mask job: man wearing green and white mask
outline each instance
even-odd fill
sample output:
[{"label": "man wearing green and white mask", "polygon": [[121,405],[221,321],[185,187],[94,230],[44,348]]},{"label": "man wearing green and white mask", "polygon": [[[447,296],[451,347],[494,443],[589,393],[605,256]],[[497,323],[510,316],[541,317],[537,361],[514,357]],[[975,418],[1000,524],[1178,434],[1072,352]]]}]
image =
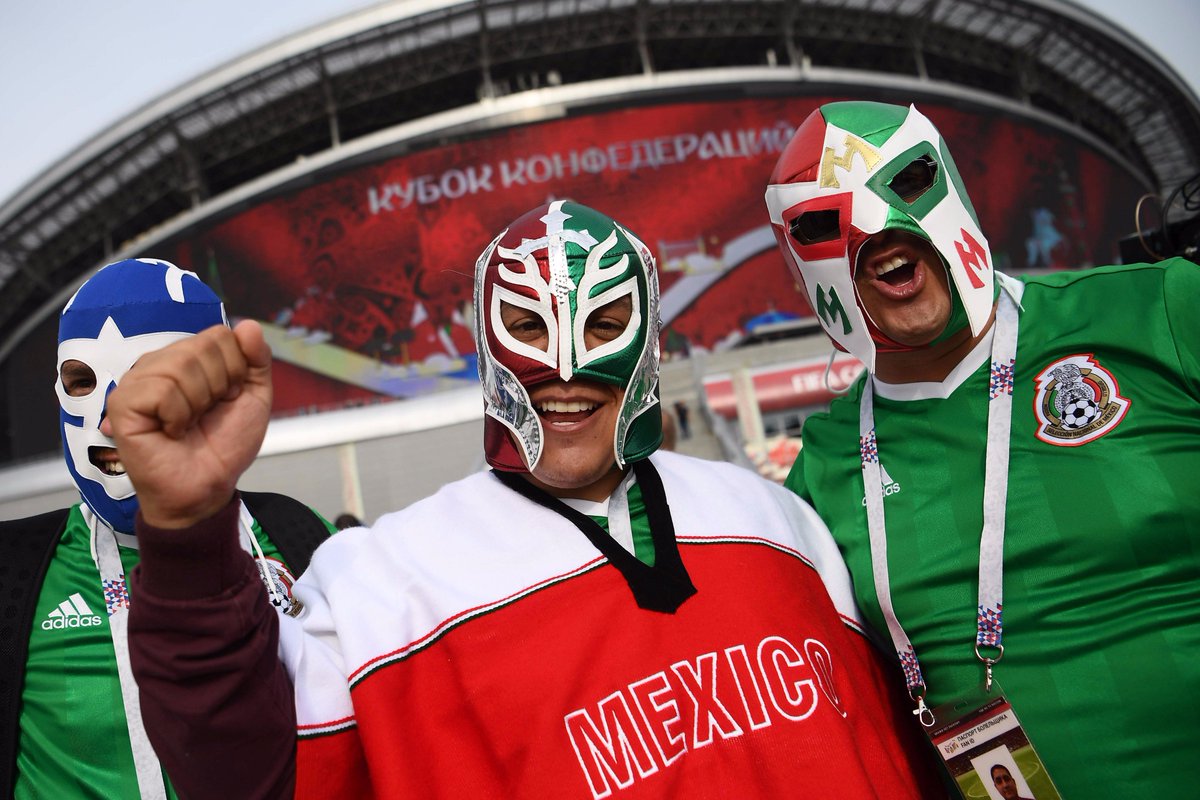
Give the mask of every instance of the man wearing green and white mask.
[{"label": "man wearing green and white mask", "polygon": [[[863,102],[822,105],[799,127],[770,180],[765,197],[781,253],[834,345],[860,358],[868,372],[827,412],[806,421],[803,449],[786,484],[814,505],[836,538],[852,573],[856,596],[869,622],[895,645],[915,707],[934,735],[952,721],[936,707],[955,701],[1007,702],[1041,761],[1039,775],[1021,765],[1036,796],[1151,798],[1185,796],[1194,790],[1190,762],[1200,701],[1200,412],[1200,267],[1182,258],[1017,279],[998,273],[966,190],[938,129],[915,108]],[[984,780],[952,769],[964,791]]]}]

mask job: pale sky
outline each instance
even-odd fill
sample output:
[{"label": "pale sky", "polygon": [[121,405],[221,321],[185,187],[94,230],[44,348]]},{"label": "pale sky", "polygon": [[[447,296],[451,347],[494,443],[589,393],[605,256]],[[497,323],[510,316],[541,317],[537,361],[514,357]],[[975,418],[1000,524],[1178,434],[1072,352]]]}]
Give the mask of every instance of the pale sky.
[{"label": "pale sky", "polygon": [[[28,181],[110,125],[175,87],[269,42],[340,15],[376,4],[373,0],[7,0],[0,0],[0,162],[0,205]],[[1163,58],[1200,95],[1200,2],[1193,0],[1077,0],[1080,4],[1119,24]]]}]

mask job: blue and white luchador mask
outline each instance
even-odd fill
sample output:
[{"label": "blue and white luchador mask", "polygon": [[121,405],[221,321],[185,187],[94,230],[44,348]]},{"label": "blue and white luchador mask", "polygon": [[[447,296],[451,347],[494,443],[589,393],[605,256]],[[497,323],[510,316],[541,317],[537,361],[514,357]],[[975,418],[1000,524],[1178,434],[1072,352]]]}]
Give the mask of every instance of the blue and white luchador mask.
[{"label": "blue and white luchador mask", "polygon": [[[217,324],[227,324],[222,302],[195,274],[158,259],[128,259],[104,267],[77,290],[62,312],[59,327],[56,390],[59,399],[65,461],[85,503],[114,530],[132,534],[138,501],[111,439],[98,431],[106,412],[107,396],[139,357]],[[63,383],[63,367],[68,361],[73,375],[90,370],[94,377],[89,389],[79,389],[69,394]]]}]

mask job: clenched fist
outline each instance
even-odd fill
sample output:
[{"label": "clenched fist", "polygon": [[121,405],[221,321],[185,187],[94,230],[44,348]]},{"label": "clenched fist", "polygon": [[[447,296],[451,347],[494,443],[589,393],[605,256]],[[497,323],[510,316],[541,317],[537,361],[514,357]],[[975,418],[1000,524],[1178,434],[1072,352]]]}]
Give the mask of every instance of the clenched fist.
[{"label": "clenched fist", "polygon": [[140,510],[146,522],[160,528],[184,528],[211,516],[229,503],[239,478],[256,457],[266,432],[272,397],[270,371],[271,353],[257,322],[245,320],[232,329],[217,325],[162,349],[143,355],[121,380],[108,398],[106,417],[100,429],[115,439],[123,464],[137,492]]}]

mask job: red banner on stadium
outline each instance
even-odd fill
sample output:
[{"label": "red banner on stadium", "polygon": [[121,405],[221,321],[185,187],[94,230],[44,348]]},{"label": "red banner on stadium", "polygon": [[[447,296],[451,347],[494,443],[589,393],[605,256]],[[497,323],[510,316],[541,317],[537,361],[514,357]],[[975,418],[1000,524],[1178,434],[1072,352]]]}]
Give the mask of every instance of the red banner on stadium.
[{"label": "red banner on stadium", "polygon": [[[811,315],[775,250],[763,198],[767,178],[795,126],[825,98],[743,100],[627,109],[519,127],[353,169],[335,178],[264,202],[171,244],[163,255],[202,274],[224,296],[230,315],[264,320],[277,361],[276,413],[289,413],[423,393],[476,380],[469,317],[475,257],[507,223],[548,199],[569,198],[606,212],[636,232],[657,253],[663,294],[663,349],[678,353],[731,346],[759,323]],[[1083,266],[1115,259],[1115,239],[1140,191],[1132,178],[1071,139],[1005,118],[922,105],[949,142],[993,248],[997,268],[1018,272],[1030,266]]]}]

